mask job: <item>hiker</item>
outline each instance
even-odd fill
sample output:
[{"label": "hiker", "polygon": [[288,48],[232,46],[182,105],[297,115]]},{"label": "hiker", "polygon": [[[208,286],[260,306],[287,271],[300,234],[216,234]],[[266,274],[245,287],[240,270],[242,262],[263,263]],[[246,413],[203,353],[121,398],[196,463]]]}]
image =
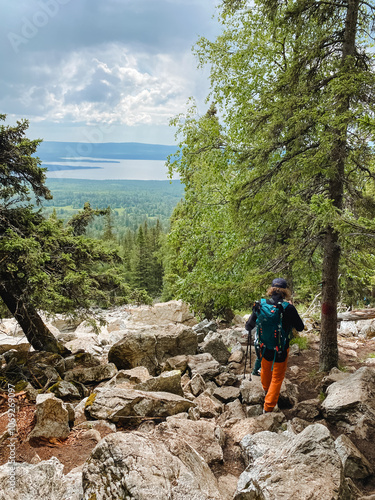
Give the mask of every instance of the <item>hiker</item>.
[{"label": "hiker", "polygon": [[[278,401],[282,383],[284,379],[287,367],[287,362],[289,350],[289,341],[293,327],[298,331],[304,330],[304,325],[296,309],[291,302],[291,292],[287,286],[286,280],[282,278],[275,278],[266,293],[269,298],[265,299],[255,305],[252,313],[246,323],[245,329],[249,332],[257,325],[257,331],[259,346],[257,357],[261,359],[261,368],[260,373],[262,386],[266,394],[263,413],[272,412]],[[265,314],[269,314],[275,317],[274,321],[279,323],[276,328],[274,326],[270,336],[278,339],[277,343],[274,339],[268,340],[266,329],[268,329],[263,318]],[[276,330],[280,330],[277,337]]]}]

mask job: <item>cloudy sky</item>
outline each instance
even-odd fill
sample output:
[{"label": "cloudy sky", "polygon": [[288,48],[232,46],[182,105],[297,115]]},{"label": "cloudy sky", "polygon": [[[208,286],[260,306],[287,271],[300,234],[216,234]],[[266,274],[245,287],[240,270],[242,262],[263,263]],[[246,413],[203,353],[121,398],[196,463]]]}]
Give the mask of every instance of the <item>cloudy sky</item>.
[{"label": "cloudy sky", "polygon": [[10,122],[20,118],[27,118],[30,122],[29,137],[52,141],[113,142],[145,142],[159,144],[173,144],[175,130],[168,125],[170,118],[185,110],[188,97],[194,95],[204,113],[204,99],[208,90],[208,72],[197,68],[197,63],[190,49],[201,34],[213,39],[219,30],[216,20],[212,18],[216,11],[217,0],[0,0],[2,14],[0,19],[1,35],[0,53],[2,65],[0,79],[0,112],[7,114]]}]

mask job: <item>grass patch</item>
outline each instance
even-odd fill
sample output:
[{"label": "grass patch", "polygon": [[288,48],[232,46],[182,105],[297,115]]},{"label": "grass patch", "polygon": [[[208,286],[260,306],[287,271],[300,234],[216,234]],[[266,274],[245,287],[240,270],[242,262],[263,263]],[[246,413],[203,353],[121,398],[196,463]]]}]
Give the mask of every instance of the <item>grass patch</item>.
[{"label": "grass patch", "polygon": [[290,345],[292,345],[296,344],[299,346],[300,350],[307,350],[309,347],[309,339],[306,337],[296,337],[290,340]]},{"label": "grass patch", "polygon": [[369,354],[368,358],[375,358],[375,353],[370,353],[372,354]]}]

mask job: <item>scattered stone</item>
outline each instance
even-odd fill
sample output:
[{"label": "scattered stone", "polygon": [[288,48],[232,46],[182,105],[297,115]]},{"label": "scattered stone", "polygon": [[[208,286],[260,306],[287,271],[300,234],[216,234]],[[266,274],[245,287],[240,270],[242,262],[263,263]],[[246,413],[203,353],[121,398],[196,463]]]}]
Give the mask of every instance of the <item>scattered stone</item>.
[{"label": "scattered stone", "polygon": [[207,418],[216,418],[222,413],[224,405],[211,395],[207,392],[204,392],[197,397],[194,401],[195,404],[198,408],[202,417]]},{"label": "scattered stone", "polygon": [[49,392],[52,392],[57,397],[64,400],[79,399],[82,397],[78,389],[71,383],[63,380],[58,382],[49,388]]},{"label": "scattered stone", "polygon": [[223,427],[223,428],[236,444],[239,444],[244,437],[248,434],[255,434],[267,430],[273,432],[277,432],[281,430],[283,425],[286,422],[284,414],[277,412],[271,412],[252,418],[248,418],[231,423],[229,420]]},{"label": "scattered stone", "polygon": [[255,434],[248,434],[241,440],[240,445],[243,458],[247,467],[255,462],[255,460],[263,456],[267,452],[271,450],[275,450],[287,442],[286,441],[292,437],[288,432],[278,434],[274,432],[267,431],[263,431]]},{"label": "scattered stone", "polygon": [[370,463],[369,462],[346,435],[340,435],[335,442],[335,448],[341,459],[344,469],[344,475],[354,480],[363,479],[369,477],[374,471]]},{"label": "scattered stone", "polygon": [[249,498],[262,498],[277,499],[286,498],[304,500],[315,498],[322,500],[338,500],[344,498],[356,498],[346,494],[348,485],[342,473],[342,465],[339,457],[335,449],[334,443],[329,431],[324,425],[315,424],[308,427],[298,435],[286,441],[284,445],[268,451],[258,458],[242,473],[238,482],[237,490],[234,496],[234,500]]},{"label": "scattered stone", "polygon": [[35,438],[58,438],[65,439],[70,433],[69,421],[70,421],[68,409],[61,399],[56,398],[54,394],[42,394],[37,396],[36,405],[36,425],[29,435],[28,440]]},{"label": "scattered stone", "polygon": [[134,386],[135,390],[143,391],[162,392],[166,392],[176,394],[182,396],[184,395],[181,384],[181,372],[178,370],[172,370],[174,371],[162,372],[160,376],[150,378]]},{"label": "scattered stone", "polygon": [[225,372],[223,372],[215,378],[215,381],[218,386],[231,386],[235,385],[238,381],[238,377],[235,375],[231,373]]},{"label": "scattered stone", "polygon": [[110,379],[116,375],[117,371],[116,367],[113,363],[109,363],[104,365],[99,365],[87,368],[82,367],[78,367],[65,373],[65,381],[72,381],[82,383],[87,383],[98,382]]},{"label": "scattered stone", "polygon": [[156,437],[168,431],[176,435],[181,437],[204,458],[208,465],[212,465],[223,461],[223,451],[215,432],[216,426],[214,423],[203,420],[199,420],[181,419],[173,417],[168,417],[166,422],[159,424],[156,429]]},{"label": "scattered stone", "polygon": [[213,357],[210,353],[204,353],[202,354],[192,355],[188,356],[188,367],[190,371],[192,377],[196,374],[200,374],[206,382],[208,380],[213,380],[216,376],[220,374],[221,370],[220,364]]},{"label": "scattered stone", "polygon": [[240,387],[241,398],[244,403],[251,405],[263,405],[265,394],[261,382],[260,377],[252,377],[251,381],[247,379],[242,380]]},{"label": "scattered stone", "polygon": [[185,387],[184,389],[186,390],[190,390],[190,391],[193,395],[197,397],[198,396],[206,390],[206,384],[202,376],[198,373],[193,376],[193,377]]},{"label": "scattered stone", "polygon": [[213,396],[220,401],[224,403],[228,403],[237,399],[240,397],[240,389],[232,386],[221,386],[223,387],[219,387],[214,391]]},{"label": "scattered stone", "polygon": [[202,352],[209,353],[213,356],[212,357],[222,365],[227,364],[230,357],[230,352],[227,347],[223,341],[222,336],[219,332],[214,332],[207,335],[204,342],[201,346]]},{"label": "scattered stone", "polygon": [[315,419],[319,417],[321,404],[319,399],[312,399],[303,401],[297,403],[294,409],[294,415],[299,418],[311,422],[315,420]]}]

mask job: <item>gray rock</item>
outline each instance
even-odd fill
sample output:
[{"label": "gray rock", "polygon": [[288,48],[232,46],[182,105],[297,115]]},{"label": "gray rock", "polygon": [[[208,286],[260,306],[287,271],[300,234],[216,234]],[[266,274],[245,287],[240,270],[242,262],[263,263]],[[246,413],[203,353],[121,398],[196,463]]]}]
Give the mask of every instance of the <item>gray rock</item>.
[{"label": "gray rock", "polygon": [[355,480],[362,479],[369,477],[374,471],[370,463],[356,447],[348,437],[343,434],[336,439],[335,444],[336,451],[339,455],[343,465],[345,476]]},{"label": "gray rock", "polygon": [[244,403],[251,405],[259,405],[259,404],[263,405],[265,394],[261,382],[260,377],[252,377],[251,380],[246,379],[241,382],[240,388],[241,398]]},{"label": "gray rock", "polygon": [[223,461],[223,450],[219,442],[218,435],[221,435],[216,432],[216,425],[211,422],[203,420],[197,420],[197,421],[168,417],[166,422],[159,424],[156,428],[156,436],[160,439],[165,432],[168,431],[174,433],[178,437],[182,438],[204,458],[208,465],[212,465]]},{"label": "gray rock", "polygon": [[375,370],[369,367],[363,367],[343,380],[334,383],[327,388],[327,396],[322,405],[323,414],[326,419],[331,422],[335,422],[337,427],[347,434],[354,433],[356,437],[363,439],[367,439],[373,431],[375,426]]},{"label": "gray rock", "polygon": [[176,439],[172,432],[170,440],[165,434],[161,443],[153,434],[147,433],[133,432],[131,433],[118,433],[107,436],[96,446],[83,468],[83,477],[84,499],[97,498],[103,500],[111,500],[115,498],[136,498],[140,500],[220,500],[221,496],[217,487],[217,481],[206,463],[200,455],[182,439]]},{"label": "gray rock", "polygon": [[207,392],[204,392],[197,397],[194,401],[198,408],[202,417],[207,418],[213,418],[217,417],[222,413],[224,405],[211,395]]},{"label": "gray rock", "polygon": [[143,383],[152,378],[147,369],[147,368],[139,366],[129,370],[121,370],[117,372],[115,376],[106,383],[106,386],[120,386],[124,384],[134,387],[137,384]]},{"label": "gray rock", "polygon": [[316,419],[320,414],[320,408],[321,404],[319,399],[310,399],[312,400],[307,400],[297,403],[294,409],[294,415],[299,418],[303,420],[310,421],[310,422]]},{"label": "gray rock", "polygon": [[168,358],[184,354],[195,354],[198,346],[197,337],[191,328],[180,324],[163,327],[150,327],[128,332],[125,338],[113,345],[108,353],[108,360],[116,365],[118,369],[129,369],[139,366],[143,366],[147,368],[151,375],[157,375],[161,370],[161,366]]},{"label": "gray rock", "polygon": [[173,370],[180,370],[182,374],[183,373],[186,372],[188,364],[188,356],[186,355],[180,355],[168,358],[162,366],[163,371],[166,370],[166,371]]},{"label": "gray rock", "polygon": [[213,396],[220,401],[224,403],[228,403],[235,400],[239,398],[240,394],[240,389],[232,386],[221,386],[223,387],[219,387],[214,391]]},{"label": "gray rock", "polygon": [[124,421],[136,420],[140,417],[163,417],[173,415],[182,412],[186,412],[195,404],[180,396],[165,392],[148,392],[114,387],[110,388],[99,389],[92,404],[87,406],[86,410],[90,416],[96,419],[107,419],[113,422]]},{"label": "gray rock", "polygon": [[280,432],[285,426],[285,416],[280,412],[271,412],[256,417],[237,420],[233,422],[229,421],[224,424],[223,428],[233,441],[235,444],[239,444],[244,437],[248,434],[255,434],[263,431]]},{"label": "gray rock", "polygon": [[73,381],[81,383],[99,382],[105,380],[110,379],[116,375],[117,371],[116,367],[113,363],[109,363],[104,365],[99,365],[86,368],[84,367],[78,367],[65,373],[65,381]]},{"label": "gray rock", "polygon": [[172,370],[174,371],[162,372],[160,376],[151,378],[140,383],[135,385],[134,388],[135,390],[144,391],[163,392],[167,392],[183,396],[183,391],[181,385],[181,372],[178,370]]},{"label": "gray rock", "polygon": [[238,381],[238,377],[235,375],[231,373],[225,372],[223,372],[215,378],[215,381],[218,386],[231,386],[235,385]]},{"label": "gray rock", "polygon": [[208,380],[213,380],[216,376],[220,374],[221,370],[220,364],[213,357],[210,353],[204,353],[202,354],[192,355],[188,356],[188,367],[191,373],[192,378],[196,374],[200,374],[206,382]]},{"label": "gray rock", "polygon": [[216,361],[223,365],[227,364],[231,354],[224,342],[220,333],[218,332],[214,332],[206,336],[204,342],[201,346],[202,352],[210,353]]},{"label": "gray rock", "polygon": [[[0,500],[33,500],[37,499],[66,500],[81,500],[83,492],[82,483],[82,471],[78,468],[73,470],[68,474],[64,476],[63,471],[64,466],[56,457],[52,457],[49,461],[41,461],[37,464],[19,463],[15,463],[14,466],[9,463],[0,467]],[[14,469],[16,487],[14,491],[11,490],[9,480]]]},{"label": "gray rock", "polygon": [[346,372],[344,372],[335,367],[334,367],[327,376],[325,376],[322,380],[322,387],[324,392],[326,392],[327,388],[332,384],[341,380],[343,380],[350,376],[350,373]]},{"label": "gray rock", "polygon": [[64,400],[76,399],[80,399],[81,397],[79,390],[71,383],[67,381],[63,380],[58,382],[48,390],[51,392],[57,397]]},{"label": "gray rock", "polygon": [[190,390],[193,395],[197,397],[198,396],[205,391],[206,387],[206,384],[202,376],[198,373],[196,374],[195,374],[186,387],[187,390]]},{"label": "gray rock", "polygon": [[246,466],[247,467],[255,462],[255,460],[263,456],[267,452],[271,450],[276,450],[286,443],[286,441],[292,437],[290,433],[286,432],[278,434],[278,433],[268,431],[264,431],[254,434],[248,434],[241,440],[240,445],[241,450]]},{"label": "gray rock", "polygon": [[36,405],[36,425],[29,435],[28,439],[43,437],[44,438],[60,438],[65,439],[70,433],[69,421],[71,420],[70,414],[68,409],[61,399],[57,398],[52,394],[42,394],[37,396]]},{"label": "gray rock", "polygon": [[257,499],[269,500],[284,499],[291,499],[306,500],[314,498],[321,500],[337,500],[345,498],[356,498],[351,496],[346,496],[347,486],[342,473],[342,465],[335,448],[333,440],[327,428],[319,424],[315,424],[308,427],[298,435],[286,441],[284,445],[268,451],[254,461],[240,476],[234,500]]}]

